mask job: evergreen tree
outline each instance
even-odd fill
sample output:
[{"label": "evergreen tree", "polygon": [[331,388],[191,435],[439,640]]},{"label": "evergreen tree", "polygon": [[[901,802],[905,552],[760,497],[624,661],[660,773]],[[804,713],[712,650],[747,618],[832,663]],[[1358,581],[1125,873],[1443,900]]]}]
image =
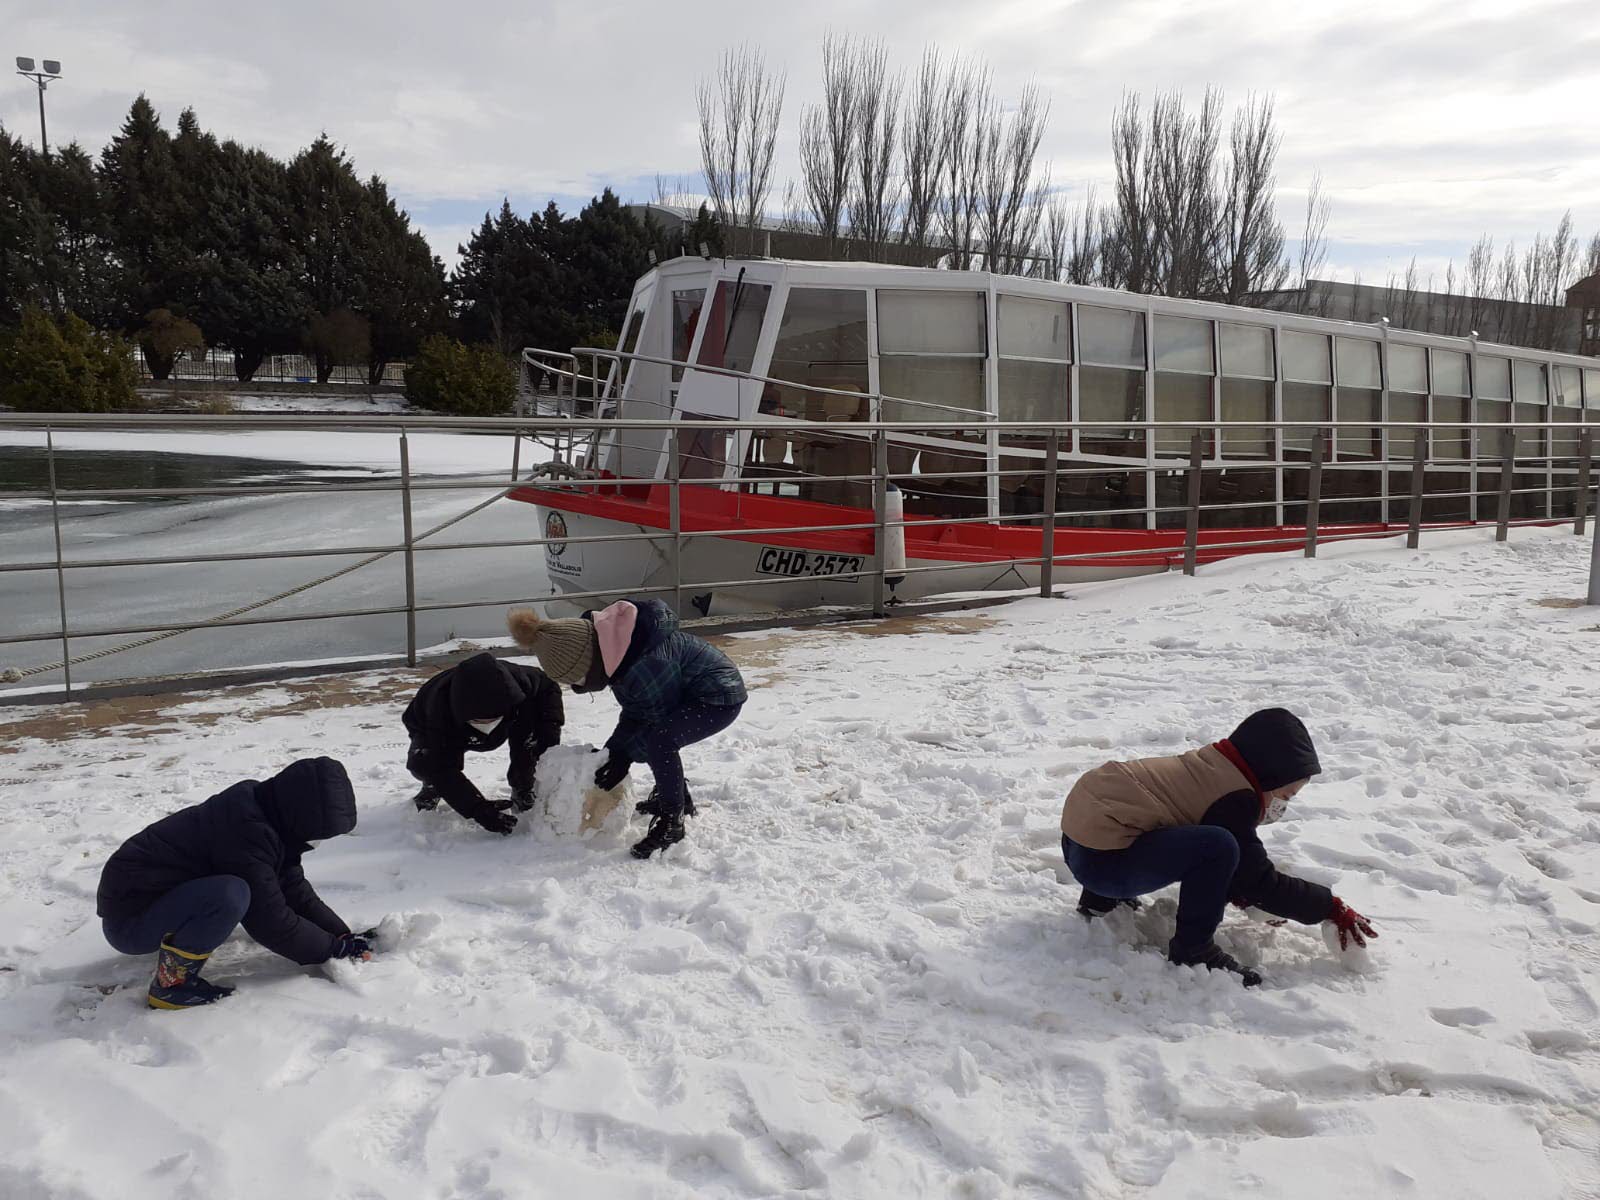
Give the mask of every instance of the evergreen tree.
[{"label": "evergreen tree", "polygon": [[40,200],[31,155],[25,146],[0,128],[0,324],[16,324],[29,304],[44,306],[47,302],[43,252],[52,239],[49,218]]},{"label": "evergreen tree", "polygon": [[[134,102],[120,131],[102,153],[100,174],[103,193],[110,219],[110,238],[114,256],[113,321],[129,334],[141,328],[146,314],[162,307],[187,317],[186,291],[192,296],[194,272],[186,239],[188,208],[179,177],[171,140],[147,98],[141,94]],[[172,363],[152,355],[148,344],[145,348],[146,362],[155,378],[166,379]]]},{"label": "evergreen tree", "polygon": [[[288,187],[293,213],[291,228],[294,242],[303,263],[302,292],[308,313],[328,315],[343,307],[360,312],[367,307],[368,296],[360,261],[362,215],[367,196],[348,159],[323,135],[295,158],[288,168]],[[311,346],[319,383],[326,383],[335,363]]]},{"label": "evergreen tree", "polygon": [[205,263],[197,306],[199,322],[210,343],[231,349],[235,375],[241,381],[250,381],[268,354],[296,350],[311,315],[302,286],[303,263],[291,236],[293,213],[286,166],[266,154],[228,141],[218,147],[213,166],[203,181],[203,215],[197,223],[196,235]]},{"label": "evergreen tree", "polygon": [[39,203],[47,214],[51,228],[42,263],[46,294],[37,298],[58,317],[72,311],[99,329],[115,323],[116,313],[112,302],[113,270],[110,218],[93,160],[76,142],[56,151],[49,159],[33,154]]},{"label": "evergreen tree", "polygon": [[366,306],[363,311],[370,328],[369,351],[365,359],[369,384],[378,385],[389,362],[410,357],[417,349],[424,335],[442,328],[446,314],[446,286],[443,266],[420,233],[411,228],[408,216],[395,204],[381,178],[373,176],[366,185],[366,201],[361,216],[361,269],[365,277]]},{"label": "evergreen tree", "polygon": [[648,270],[651,250],[661,256],[662,232],[653,222],[643,223],[621,205],[608,187],[579,213],[568,229],[567,284],[565,290],[571,304],[578,333],[591,337],[605,331],[615,337],[621,330],[635,282]]}]

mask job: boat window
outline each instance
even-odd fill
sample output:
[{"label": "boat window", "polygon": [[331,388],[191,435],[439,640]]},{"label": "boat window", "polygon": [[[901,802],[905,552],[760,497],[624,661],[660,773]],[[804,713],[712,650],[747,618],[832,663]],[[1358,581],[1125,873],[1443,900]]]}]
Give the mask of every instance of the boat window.
[{"label": "boat window", "polygon": [[[863,290],[794,288],[789,291],[767,375],[779,379],[816,387],[865,393],[869,391],[867,315],[867,293]],[[816,420],[866,420],[870,415],[867,399],[819,393],[770,383],[764,389],[760,411],[765,414]]]},{"label": "boat window", "polygon": [[1146,367],[1146,352],[1144,314],[1134,311],[1080,305],[1078,309],[1079,349],[1082,362],[1099,366],[1130,368],[1142,370]]},{"label": "boat window", "polygon": [[1286,330],[1282,334],[1283,376],[1285,380],[1312,383],[1332,383],[1329,354],[1329,338],[1325,335],[1304,333]]},{"label": "boat window", "polygon": [[1071,362],[1071,330],[1069,305],[1064,302],[1021,297],[1001,294],[998,298],[998,351],[1001,356],[1059,362]]},{"label": "boat window", "polygon": [[1478,396],[1489,399],[1509,401],[1512,395],[1511,386],[1511,361],[1507,358],[1488,355],[1479,355],[1477,365],[1477,376]]},{"label": "boat window", "polygon": [[[1283,365],[1283,417],[1284,421],[1325,422],[1331,417],[1331,372],[1330,340],[1327,336],[1286,330],[1281,333],[1280,345]],[[1283,442],[1286,457],[1309,457],[1315,430],[1308,426],[1285,428]]]},{"label": "boat window", "polygon": [[983,422],[987,410],[984,379],[987,338],[984,294],[979,292],[947,291],[878,290],[877,297],[880,389],[885,398],[882,411],[884,419],[974,425]]},{"label": "boat window", "polygon": [[1340,385],[1375,390],[1382,387],[1379,360],[1379,344],[1375,341],[1341,337],[1335,339],[1337,380]]},{"label": "boat window", "polygon": [[[1548,368],[1546,364],[1522,360],[1513,360],[1513,419],[1519,423],[1542,423],[1549,420]],[[1526,428],[1516,430],[1516,453],[1519,457],[1545,454],[1546,437],[1544,429]],[[1529,498],[1530,503],[1539,499]]]},{"label": "boat window", "polygon": [[[680,363],[687,361],[694,339],[704,298],[704,288],[672,291],[672,343],[670,357]],[[676,365],[672,370],[673,382],[681,381],[684,368]]]},{"label": "boat window", "polygon": [[1160,315],[1155,316],[1155,365],[1157,370],[1210,375],[1214,373],[1213,334],[1211,321]]},{"label": "boat window", "polygon": [[1422,347],[1390,343],[1388,349],[1389,386],[1391,390],[1423,394],[1429,392],[1429,385],[1426,352]]},{"label": "boat window", "polygon": [[1341,425],[1336,434],[1336,452],[1339,459],[1376,459],[1382,457],[1382,430],[1380,424],[1349,426],[1347,422],[1382,421],[1382,403],[1379,343],[1373,340],[1337,337],[1334,344],[1337,387],[1335,397],[1335,420]]},{"label": "boat window", "polygon": [[1583,373],[1584,379],[1585,408],[1592,410],[1600,410],[1600,370],[1590,369],[1585,369]]},{"label": "boat window", "polygon": [[1542,406],[1547,402],[1546,369],[1544,364],[1521,360],[1514,360],[1514,398],[1519,405],[1529,404]]},{"label": "boat window", "polygon": [[[1067,303],[1001,294],[998,298],[998,416],[1003,421],[1066,421],[1071,417],[1071,311]],[[999,437],[1003,446],[1044,449],[1047,435],[1043,432],[1004,430]],[[1009,477],[1000,479],[1003,503],[1008,494],[1033,485],[1031,478]],[[1072,448],[1072,432],[1062,431],[1058,447],[1064,452]],[[1020,469],[1022,459],[1003,462],[1005,469]]]},{"label": "boat window", "polygon": [[1275,376],[1272,332],[1270,328],[1223,322],[1219,329],[1223,380],[1221,384],[1222,456],[1229,458],[1275,458],[1275,438],[1271,427],[1239,424],[1251,421],[1270,422],[1273,418],[1275,395]]},{"label": "boat window", "polygon": [[[1389,395],[1389,421],[1394,422],[1405,422],[1419,427],[1427,425],[1428,400],[1426,394],[1394,390],[1392,383]],[[1415,430],[1392,427],[1389,432],[1389,457],[1394,460],[1409,459],[1415,454]]]},{"label": "boat window", "polygon": [[1580,369],[1574,366],[1559,365],[1554,368],[1555,390],[1555,402],[1557,406],[1568,408],[1582,408]]},{"label": "boat window", "polygon": [[880,289],[877,294],[879,352],[883,354],[983,355],[987,353],[985,298],[981,292],[892,290]]},{"label": "boat window", "polygon": [[644,310],[634,310],[630,315],[619,348],[622,353],[627,354],[633,353],[637,346],[645,315]]},{"label": "boat window", "polygon": [[718,284],[712,300],[697,362],[701,366],[748,373],[752,368],[755,351],[771,292],[770,285],[725,279]]},{"label": "boat window", "polygon": [[1220,325],[1221,360],[1223,376],[1271,380],[1276,377],[1273,360],[1272,332],[1269,328],[1224,322]]},{"label": "boat window", "polygon": [[[1572,426],[1582,422],[1581,372],[1577,367],[1558,365],[1553,368],[1554,404],[1550,417],[1561,426]],[[1553,432],[1551,454],[1561,458],[1572,459],[1579,453],[1579,434],[1574,428],[1563,432]],[[1569,491],[1562,493],[1565,510],[1557,515],[1575,515],[1573,494]]]},{"label": "boat window", "polygon": [[1436,395],[1457,396],[1472,396],[1470,370],[1468,357],[1465,353],[1435,349],[1432,352],[1432,393]]},{"label": "boat window", "polygon": [[[1083,366],[1079,372],[1080,399],[1079,416],[1082,421],[1145,420],[1145,373],[1141,370]],[[1083,428],[1079,436],[1082,453],[1112,455],[1145,458],[1146,439],[1143,429],[1106,427]]]},{"label": "boat window", "polygon": [[[1155,362],[1154,419],[1190,422],[1213,420],[1212,380],[1215,359],[1212,321],[1159,315],[1154,318]],[[1194,429],[1180,427],[1157,428],[1155,452],[1157,456],[1188,459]],[[1205,454],[1212,453],[1213,434],[1203,429]]]},{"label": "boat window", "polygon": [[[682,480],[710,479],[719,480],[724,476],[727,463],[735,445],[736,432],[713,429],[686,430],[679,435],[680,454],[679,473]],[[696,420],[718,419],[695,416]]]}]

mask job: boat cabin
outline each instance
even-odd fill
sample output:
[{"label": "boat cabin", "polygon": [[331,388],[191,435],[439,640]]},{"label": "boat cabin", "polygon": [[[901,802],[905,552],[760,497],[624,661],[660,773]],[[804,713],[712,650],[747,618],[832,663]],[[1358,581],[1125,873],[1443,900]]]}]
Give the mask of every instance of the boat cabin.
[{"label": "boat cabin", "polygon": [[[1251,424],[1276,420],[1344,422],[1327,445],[1321,503],[1324,523],[1405,521],[1416,437],[1428,437],[1426,521],[1467,521],[1491,517],[1505,448],[1499,431],[1450,428],[1464,420],[1537,422],[1516,437],[1516,467],[1513,518],[1572,516],[1581,424],[1600,423],[1600,360],[1355,323],[991,274],[880,265],[684,257],[658,265],[637,282],[618,350],[646,357],[625,360],[605,414],[631,419],[915,421],[926,429],[892,435],[889,460],[909,516],[1019,519],[1044,511],[1044,433],[996,429],[995,421],[1215,421],[1204,437],[1204,485],[1206,527],[1285,526],[1303,521],[1312,432]],[[1151,529],[1182,525],[1183,488],[1192,430],[1110,426],[1061,434],[1057,508],[1073,525]],[[680,477],[722,482],[727,488],[868,509],[871,485],[832,477],[871,473],[870,440],[796,427],[794,431],[700,430],[680,436]],[[601,443],[589,465],[621,478],[667,476],[667,439],[652,431],[626,431]],[[1415,430],[1363,425],[1387,420],[1412,423]]]}]

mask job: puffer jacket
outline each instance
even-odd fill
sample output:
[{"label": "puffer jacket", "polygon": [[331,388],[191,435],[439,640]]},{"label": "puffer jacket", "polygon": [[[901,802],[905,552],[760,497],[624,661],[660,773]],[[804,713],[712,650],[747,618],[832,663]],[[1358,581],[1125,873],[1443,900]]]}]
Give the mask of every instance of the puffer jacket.
[{"label": "puffer jacket", "polygon": [[[618,726],[607,746],[638,727],[657,725],[687,703],[721,707],[743,704],[748,695],[742,676],[729,657],[705,641],[679,629],[677,617],[666,603],[655,599],[630,601],[638,610],[626,654],[609,677],[596,674],[584,685],[585,690],[603,681],[609,686],[622,711]],[[593,612],[584,615],[593,621]]]},{"label": "puffer jacket", "polygon": [[1328,888],[1277,872],[1260,839],[1257,828],[1265,812],[1265,793],[1320,773],[1321,767],[1308,730],[1291,712],[1276,707],[1252,714],[1225,740],[1181,755],[1107,763],[1082,775],[1066,797],[1061,818],[1062,837],[1092,850],[1113,851],[1128,848],[1143,832],[1183,825],[1213,825],[1229,829],[1240,846],[1240,860],[1230,889],[1231,899],[1292,920],[1313,923],[1326,919],[1334,898]]},{"label": "puffer jacket", "polygon": [[312,842],[349,833],[357,823],[356,799],[344,766],[331,758],[300,759],[266,781],[244,780],[201,803],[168,815],[129,839],[110,857],[102,873],[97,896],[99,917],[135,917],[180,883],[215,875],[234,875],[250,888],[250,903],[241,923],[246,933],[270,950],[303,965],[323,962],[333,955],[339,937],[351,930],[319,897],[305,877],[300,861]]}]

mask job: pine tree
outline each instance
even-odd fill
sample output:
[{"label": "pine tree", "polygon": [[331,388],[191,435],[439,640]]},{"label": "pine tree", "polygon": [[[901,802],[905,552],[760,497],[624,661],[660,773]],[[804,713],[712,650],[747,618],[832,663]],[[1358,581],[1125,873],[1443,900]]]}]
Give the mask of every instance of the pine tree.
[{"label": "pine tree", "polygon": [[[292,221],[293,240],[303,262],[302,289],[308,313],[326,316],[343,307],[358,312],[365,310],[368,299],[359,260],[361,223],[366,194],[347,157],[323,135],[300,153],[288,167],[288,188],[294,214]],[[319,383],[326,383],[335,363],[311,346]]]},{"label": "pine tree", "polygon": [[389,362],[412,356],[425,335],[442,327],[446,316],[444,269],[421,234],[411,228],[409,218],[394,202],[381,178],[374,176],[366,184],[366,202],[361,213],[361,268],[365,278],[366,306],[364,313],[370,328],[369,352],[365,360],[369,385],[378,385]]},{"label": "pine tree", "polygon": [[[170,139],[149,100],[141,94],[134,102],[120,131],[102,153],[100,174],[103,193],[110,218],[110,238],[114,256],[113,320],[129,334],[141,328],[147,313],[163,307],[186,317],[185,291],[192,293],[193,270],[185,238],[187,210]],[[173,364],[156,356],[146,347],[145,360],[155,378],[165,380]]]}]

